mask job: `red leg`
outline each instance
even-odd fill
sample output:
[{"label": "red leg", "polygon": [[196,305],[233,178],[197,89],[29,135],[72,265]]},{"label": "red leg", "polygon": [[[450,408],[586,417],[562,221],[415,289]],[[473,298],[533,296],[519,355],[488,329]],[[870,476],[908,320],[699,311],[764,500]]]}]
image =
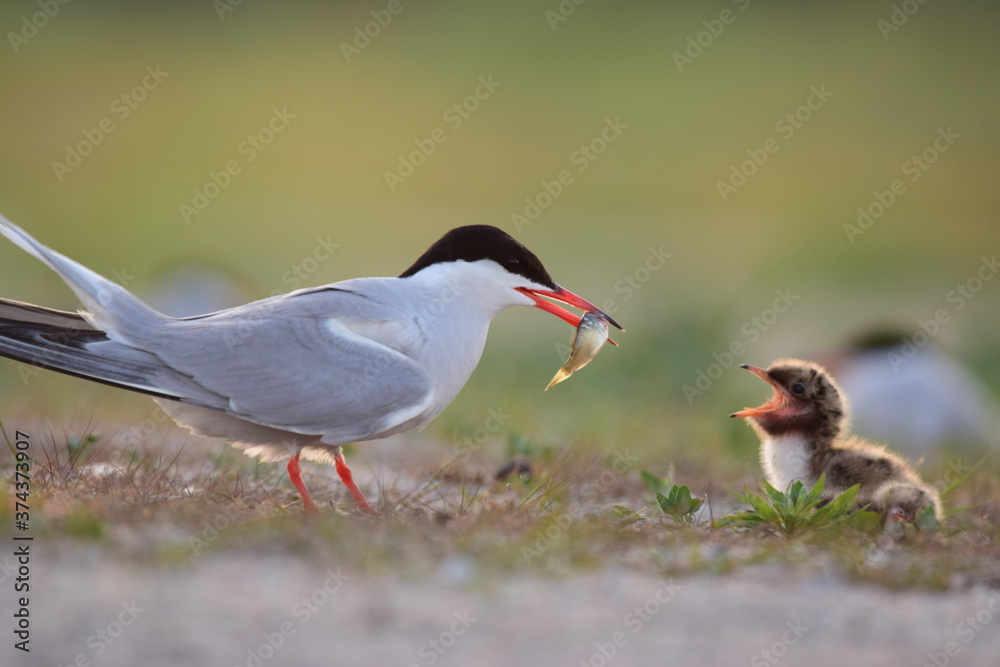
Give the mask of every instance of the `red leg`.
[{"label": "red leg", "polygon": [[350,469],[347,464],[341,449],[339,447],[335,456],[335,461],[336,469],[343,482],[357,502],[360,509],[376,514],[380,514],[367,500],[355,483]]},{"label": "red leg", "polygon": [[314,513],[318,512],[318,508],[313,502],[302,480],[299,463],[301,452],[297,452],[291,459],[287,466],[287,471],[292,482],[298,491],[303,501],[306,511]]}]

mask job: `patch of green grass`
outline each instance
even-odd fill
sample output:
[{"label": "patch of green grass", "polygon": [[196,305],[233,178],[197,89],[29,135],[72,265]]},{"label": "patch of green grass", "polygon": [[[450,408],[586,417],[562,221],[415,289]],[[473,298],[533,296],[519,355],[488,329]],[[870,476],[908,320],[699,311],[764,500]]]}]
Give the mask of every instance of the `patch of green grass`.
[{"label": "patch of green grass", "polygon": [[764,528],[791,535],[807,530],[822,530],[846,525],[850,522],[865,528],[873,520],[880,524],[881,517],[876,513],[862,511],[854,512],[855,500],[860,486],[853,486],[828,501],[823,495],[826,476],[822,476],[810,490],[800,479],[793,483],[787,492],[778,491],[766,481],[763,482],[764,494],[760,495],[747,490],[743,494],[733,493],[742,501],[748,504],[750,508],[719,518],[715,526],[753,529]]},{"label": "patch of green grass", "polygon": [[[545,453],[533,442],[512,445],[511,453],[533,455],[534,478],[498,482],[482,470],[507,459],[502,442],[485,467],[486,451],[478,459],[453,460],[438,472],[421,466],[397,477],[395,473],[366,479],[366,464],[358,464],[359,482],[384,513],[378,519],[359,513],[333,472],[314,468],[308,482],[321,506],[321,516],[306,517],[279,464],[270,474],[252,475],[255,464],[226,447],[205,466],[205,452],[190,448],[169,456],[158,441],[116,451],[105,436],[71,468],[66,458],[68,437],[38,438],[32,524],[48,541],[85,541],[115,557],[174,566],[210,555],[292,553],[296,557],[343,564],[349,571],[374,576],[423,577],[439,572],[461,572],[477,581],[522,573],[561,577],[615,566],[661,576],[749,576],[757,568],[780,568],[794,578],[830,573],[841,579],[896,589],[941,589],[989,583],[1000,565],[996,549],[995,507],[1000,494],[1000,478],[987,462],[951,491],[952,509],[944,531],[903,525],[903,540],[883,532],[879,514],[854,510],[856,489],[823,503],[823,486],[795,485],[783,493],[767,485],[735,494],[744,508],[716,521],[708,510],[741,483],[734,462],[719,459],[719,450],[707,439],[686,458],[641,447],[641,437],[614,440],[581,438]],[[627,452],[632,466],[623,469],[608,452],[613,447]],[[11,455],[0,448],[0,467],[11,470]]]},{"label": "patch of green grass", "polygon": [[62,521],[63,532],[67,535],[78,539],[93,540],[100,540],[105,536],[106,528],[105,519],[87,506],[80,506],[73,509]]}]

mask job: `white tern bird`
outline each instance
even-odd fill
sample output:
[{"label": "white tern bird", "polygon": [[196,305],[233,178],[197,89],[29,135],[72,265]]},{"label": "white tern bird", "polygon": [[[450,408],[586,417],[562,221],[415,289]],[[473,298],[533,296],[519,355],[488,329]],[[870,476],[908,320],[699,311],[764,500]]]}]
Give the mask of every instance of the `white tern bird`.
[{"label": "white tern bird", "polygon": [[341,450],[342,444],[380,438],[426,425],[453,400],[480,361],[491,319],[508,306],[535,306],[578,326],[581,318],[544,297],[600,314],[598,307],[556,284],[535,255],[503,230],[487,225],[462,226],[447,232],[398,277],[357,278],[293,292],[206,315],[174,319],[154,311],[126,289],[39,242],[0,215],[0,233],[54,270],[81,299],[83,309],[75,314],[0,298],[0,356],[149,395],[172,417],[198,434],[228,439],[249,454],[270,461],[290,459],[286,469],[307,510],[317,510],[300,476],[299,457],[333,464],[362,510],[375,511],[354,482]]}]

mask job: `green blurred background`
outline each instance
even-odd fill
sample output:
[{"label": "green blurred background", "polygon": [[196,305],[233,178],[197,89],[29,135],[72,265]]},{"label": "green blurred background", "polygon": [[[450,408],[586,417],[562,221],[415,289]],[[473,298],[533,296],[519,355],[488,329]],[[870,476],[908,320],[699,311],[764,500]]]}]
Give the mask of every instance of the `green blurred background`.
[{"label": "green blurred background", "polygon": [[[46,243],[106,275],[124,276],[139,295],[151,296],[174,267],[195,263],[231,277],[246,300],[292,289],[291,268],[311,269],[302,287],[362,275],[397,275],[436,237],[456,224],[489,223],[508,229],[541,257],[557,281],[598,304],[613,298],[626,332],[580,375],[543,395],[542,389],[563,360],[571,330],[554,318],[521,308],[497,318],[481,366],[457,401],[429,430],[447,439],[480,427],[490,406],[514,415],[501,437],[522,433],[551,444],[577,440],[605,447],[735,448],[750,463],[753,435],[725,415],[766,395],[754,379],[730,368],[700,397],[690,402],[682,390],[735,341],[746,344],[739,361],[764,365],[780,355],[817,356],[878,325],[913,331],[942,307],[953,316],[935,339],[1000,394],[1000,279],[990,282],[957,313],[946,296],[1000,248],[997,187],[1000,7],[988,2],[676,3],[587,1],[556,23],[560,2],[404,2],[393,16],[387,2],[335,3],[224,3],[15,2],[1,8],[0,87],[5,96],[0,144],[0,211]],[[16,366],[0,361],[0,398],[6,414],[40,410],[50,419],[148,415],[148,399],[46,372],[23,381]],[[71,310],[77,303],[55,275],[10,244],[0,243],[0,294]],[[897,178],[907,189],[868,230],[850,242],[844,228]],[[385,175],[439,127],[446,138],[411,176],[390,191]],[[241,169],[203,211],[186,222],[179,209],[232,159]],[[574,180],[530,225],[518,227],[511,218],[566,168]],[[772,137],[779,149],[724,201],[717,186]],[[949,128],[959,137],[916,182],[902,169]],[[54,167],[106,118],[115,126],[71,172],[57,177]],[[277,108],[295,116],[251,162],[239,146],[267,126]],[[581,173],[573,153],[599,136],[608,119],[628,125]],[[744,327],[773,304],[776,290],[790,290],[799,300],[751,340]],[[500,83],[458,126],[446,112],[475,93],[480,77]],[[169,74],[124,116],[121,98],[142,83],[149,66]],[[810,99],[812,87],[831,93],[790,136],[781,121]],[[660,245],[671,258],[654,272],[640,269]],[[327,260],[309,263],[322,238],[338,245]],[[374,36],[348,59],[343,51],[366,27]]]}]

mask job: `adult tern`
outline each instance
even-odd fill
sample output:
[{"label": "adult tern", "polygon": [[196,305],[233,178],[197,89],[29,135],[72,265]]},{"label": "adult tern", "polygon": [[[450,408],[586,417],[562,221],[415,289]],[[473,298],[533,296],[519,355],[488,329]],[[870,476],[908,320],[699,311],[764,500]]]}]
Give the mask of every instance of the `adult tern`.
[{"label": "adult tern", "polygon": [[447,232],[398,277],[357,278],[293,292],[206,315],[174,319],[153,310],[126,289],[44,245],[0,215],[0,233],[56,272],[82,301],[82,310],[74,313],[0,299],[0,356],[150,395],[168,415],[197,434],[225,438],[264,461],[289,460],[286,468],[308,511],[317,511],[300,475],[299,456],[333,465],[362,510],[375,511],[353,480],[340,445],[375,439],[426,426],[453,400],[480,361],[491,319],[509,306],[535,306],[577,326],[582,318],[553,303],[559,301],[587,312],[602,313],[596,306],[556,284],[535,254],[502,230],[488,225],[463,226]]}]

